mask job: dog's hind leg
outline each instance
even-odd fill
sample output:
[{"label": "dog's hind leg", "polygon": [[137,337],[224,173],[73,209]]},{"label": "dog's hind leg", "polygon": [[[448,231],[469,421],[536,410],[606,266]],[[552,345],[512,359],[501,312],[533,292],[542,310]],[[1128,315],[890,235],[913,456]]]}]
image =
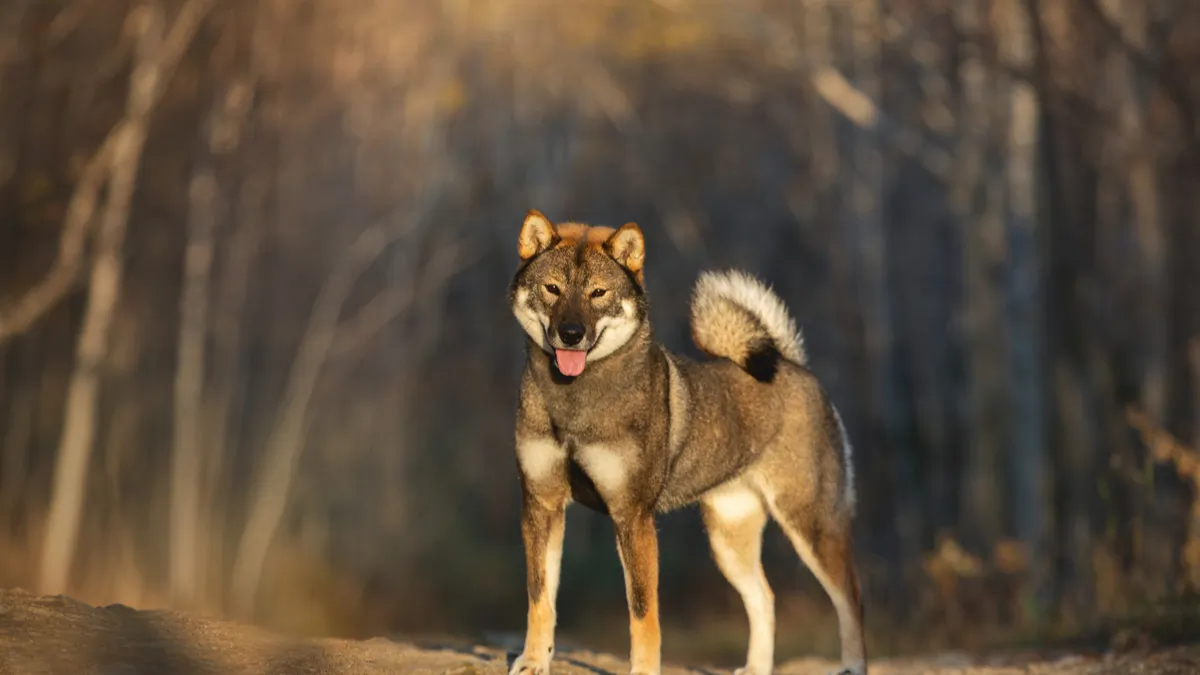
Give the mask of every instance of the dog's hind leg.
[{"label": "dog's hind leg", "polygon": [[714,559],[721,571],[742,598],[749,621],[749,642],[746,663],[735,675],[770,675],[773,668],[775,628],[774,597],[764,573],[761,561],[763,531],[767,521],[767,512],[759,495],[748,488],[725,488],[709,494],[701,502],[701,510]]},{"label": "dog's hind leg", "polygon": [[789,504],[781,498],[769,500],[772,515],[779,523],[803,561],[820,582],[832,601],[838,617],[841,646],[842,670],[838,671],[838,675],[867,675],[867,657],[863,633],[861,596],[855,565],[850,516],[848,512],[828,513],[817,507]]}]

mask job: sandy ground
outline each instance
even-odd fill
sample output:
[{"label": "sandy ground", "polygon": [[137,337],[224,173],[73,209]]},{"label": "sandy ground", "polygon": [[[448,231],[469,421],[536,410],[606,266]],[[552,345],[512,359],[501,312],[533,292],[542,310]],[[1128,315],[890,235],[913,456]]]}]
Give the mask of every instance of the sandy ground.
[{"label": "sandy ground", "polygon": [[[381,638],[363,641],[288,638],[249,626],[160,611],[138,611],[122,606],[95,607],[64,597],[40,597],[18,590],[0,590],[0,675],[347,675],[404,674],[503,675],[513,655],[500,648],[418,646]],[[1097,655],[1017,656],[982,658],[947,656],[925,659],[874,661],[871,672],[877,675],[951,674],[992,675],[1035,673],[1159,675],[1200,673],[1200,645],[1138,653]],[[620,658],[585,652],[559,653],[552,667],[555,675],[625,675],[628,666]],[[826,661],[802,660],[780,664],[781,675],[825,674],[835,665]],[[719,670],[667,668],[663,675],[716,674]]]}]

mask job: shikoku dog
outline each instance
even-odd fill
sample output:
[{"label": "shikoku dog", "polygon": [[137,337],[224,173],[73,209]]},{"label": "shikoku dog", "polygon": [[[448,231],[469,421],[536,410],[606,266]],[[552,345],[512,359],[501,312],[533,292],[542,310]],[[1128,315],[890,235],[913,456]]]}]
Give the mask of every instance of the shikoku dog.
[{"label": "shikoku dog", "polygon": [[657,592],[659,572],[655,515],[699,502],[715,562],[743,599],[749,622],[748,662],[738,675],[770,675],[774,660],[774,599],[761,565],[761,537],[769,516],[776,520],[832,600],[839,622],[843,674],[864,675],[867,671],[860,594],[854,561],[851,526],[855,499],[850,445],[840,418],[806,363],[801,337],[781,300],[766,285],[739,271],[703,273],[691,302],[691,329],[696,345],[715,359],[698,363],[671,353],[653,340],[643,279],[645,249],[642,231],[632,222],[617,229],[572,223],[554,224],[538,211],[528,212],[519,235],[520,266],[508,290],[511,309],[529,337],[515,428],[516,454],[523,495],[521,526],[527,565],[528,619],[524,650],[511,667],[511,675],[548,675],[552,658],[566,507],[573,500],[610,516],[624,573],[630,618],[632,673],[660,674],[661,648]]}]

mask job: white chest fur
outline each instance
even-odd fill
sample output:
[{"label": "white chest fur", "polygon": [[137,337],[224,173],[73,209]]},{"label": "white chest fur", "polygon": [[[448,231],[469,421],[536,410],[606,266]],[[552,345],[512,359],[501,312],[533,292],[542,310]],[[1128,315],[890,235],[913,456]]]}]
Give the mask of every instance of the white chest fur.
[{"label": "white chest fur", "polygon": [[559,470],[565,461],[567,454],[565,448],[550,438],[532,438],[519,441],[516,449],[518,462],[522,472],[528,480],[535,482],[543,481]]},{"label": "white chest fur", "polygon": [[579,465],[595,485],[600,494],[604,496],[620,494],[626,486],[630,470],[631,454],[621,447],[605,444],[590,444],[579,448],[575,454],[575,458]]}]

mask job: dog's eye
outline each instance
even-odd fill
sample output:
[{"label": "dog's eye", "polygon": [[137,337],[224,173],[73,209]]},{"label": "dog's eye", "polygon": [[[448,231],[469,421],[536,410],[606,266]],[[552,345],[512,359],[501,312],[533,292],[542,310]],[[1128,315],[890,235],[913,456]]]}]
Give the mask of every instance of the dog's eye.
[{"label": "dog's eye", "polygon": [[591,292],[590,296],[593,298],[600,298],[606,294],[606,289],[600,288],[596,288]]},{"label": "dog's eye", "polygon": [[560,295],[560,289],[557,285],[553,284],[546,284],[545,287],[546,291],[553,295],[557,296]]}]

